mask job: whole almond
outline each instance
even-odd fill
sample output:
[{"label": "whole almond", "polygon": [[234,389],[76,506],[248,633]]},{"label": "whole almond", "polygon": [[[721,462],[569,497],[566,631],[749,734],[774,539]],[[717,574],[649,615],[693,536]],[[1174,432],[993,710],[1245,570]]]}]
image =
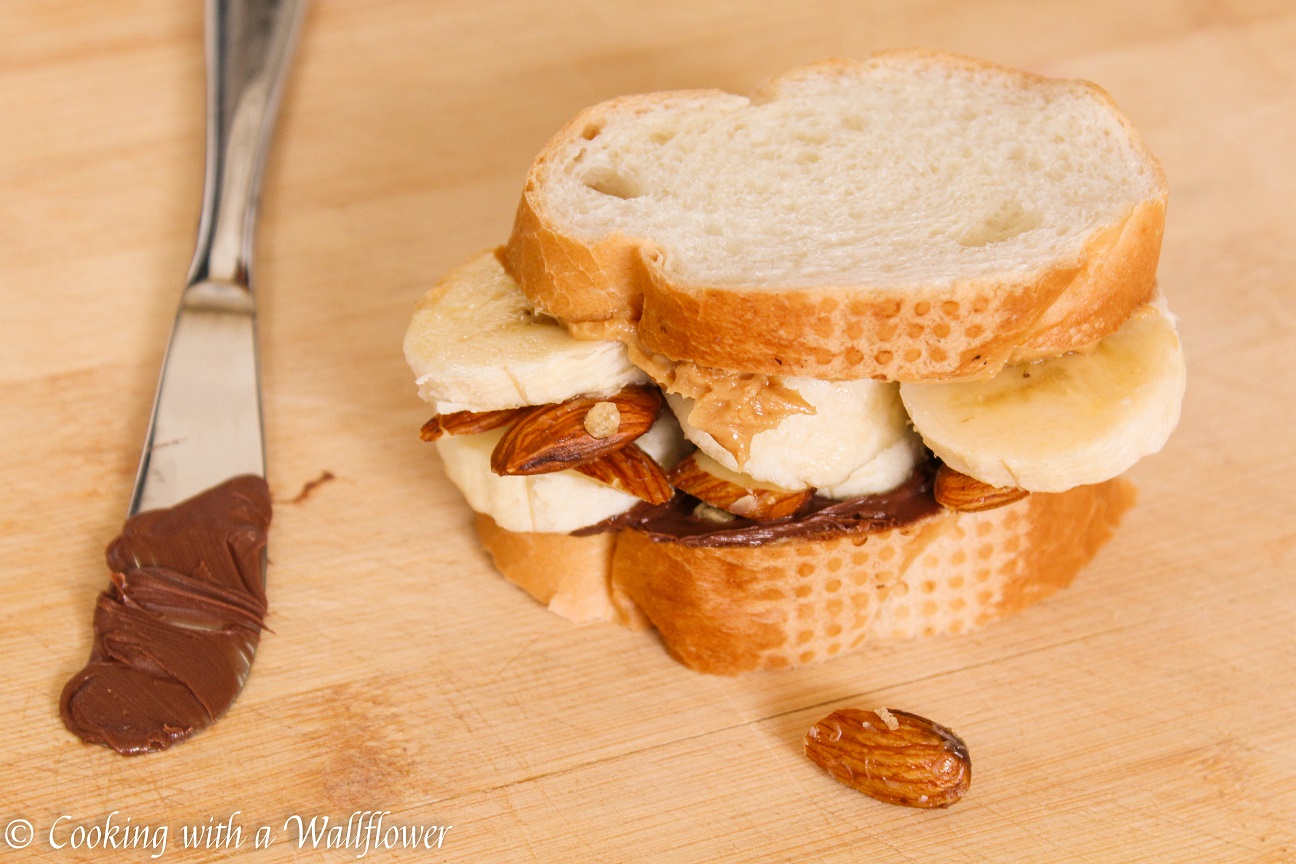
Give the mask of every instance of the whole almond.
[{"label": "whole almond", "polygon": [[455,435],[464,434],[473,434],[488,431],[509,424],[525,410],[523,407],[483,412],[470,412],[466,411],[434,416],[421,427],[420,439],[427,442],[438,440],[443,434]]},{"label": "whole almond", "polygon": [[938,503],[951,510],[967,512],[975,512],[998,508],[1022,499],[1030,493],[1026,490],[1013,487],[995,487],[957,471],[943,464],[937,470],[934,483],[934,495]]},{"label": "whole almond", "polygon": [[732,477],[740,477],[737,473],[716,467],[716,462],[695,452],[677,464],[669,475],[672,485],[706,503],[735,515],[759,521],[765,521],[791,516],[813,496],[813,489],[797,490],[776,489],[765,484],[742,485],[715,472],[721,472]]},{"label": "whole almond", "polygon": [[956,803],[969,788],[971,777],[970,757],[965,743],[949,729],[923,717],[895,709],[871,711],[849,708],[836,710],[810,729],[804,740],[806,755],[836,780],[885,803],[921,808],[944,808]]},{"label": "whole almond", "polygon": [[[612,397],[577,397],[561,403],[534,407],[526,410],[500,440],[492,454],[491,469],[499,475],[527,475],[556,472],[595,460],[624,447],[646,432],[656,420],[662,408],[662,395],[655,387],[629,386]],[[619,423],[616,431],[604,438],[594,438],[585,427],[584,420],[591,408],[599,402],[612,402],[619,412]]]},{"label": "whole almond", "polygon": [[632,443],[601,458],[575,466],[575,470],[617,489],[654,504],[667,503],[673,496],[673,490],[665,472],[652,458],[639,447]]}]

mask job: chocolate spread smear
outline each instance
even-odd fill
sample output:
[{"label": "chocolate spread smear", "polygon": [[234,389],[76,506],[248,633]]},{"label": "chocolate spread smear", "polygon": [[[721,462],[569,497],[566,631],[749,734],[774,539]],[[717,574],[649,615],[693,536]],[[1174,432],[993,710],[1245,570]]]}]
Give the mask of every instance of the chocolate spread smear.
[{"label": "chocolate spread smear", "polygon": [[60,699],[60,712],[67,728],[87,743],[103,744],[126,756],[165,749],[211,724],[232,704],[249,672],[266,614],[263,569],[271,504],[265,479],[251,475],[233,478],[171,508],[144,512],[130,518],[106,552],[111,584],[97,599],[94,617],[94,643],[88,664],[66,683]]},{"label": "chocolate spread smear", "polygon": [[934,465],[920,463],[905,482],[891,491],[839,501],[816,495],[791,516],[769,521],[756,521],[739,517],[721,523],[695,514],[699,500],[680,492],[669,503],[658,505],[640,504],[633,508],[610,530],[625,529],[641,532],[656,541],[668,541],[690,546],[713,547],[754,546],[786,539],[824,538],[846,534],[873,533],[910,524],[940,511],[932,492]]}]

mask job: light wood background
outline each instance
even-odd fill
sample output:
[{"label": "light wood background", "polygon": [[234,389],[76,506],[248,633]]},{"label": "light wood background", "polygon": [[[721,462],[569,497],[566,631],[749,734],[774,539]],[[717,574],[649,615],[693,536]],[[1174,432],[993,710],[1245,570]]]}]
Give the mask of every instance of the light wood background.
[{"label": "light wood background", "polygon": [[[126,820],[171,829],[165,860],[354,860],[357,850],[299,851],[285,819],[386,809],[386,825],[453,825],[439,852],[369,851],[368,861],[1290,862],[1296,859],[1296,224],[1296,6],[1286,0],[888,2],[688,0],[317,0],[310,12],[268,174],[257,258],[271,485],[278,505],[271,537],[271,625],[245,693],[218,726],[167,754],[128,760],[72,739],[55,712],[60,686],[88,655],[92,601],[107,579],[101,548],[119,529],[196,220],[203,136],[200,4],[158,0],[3,0],[0,12],[0,814],[33,824],[33,845],[0,860],[149,860],[147,851],[51,849],[48,829]],[[1072,590],[975,636],[888,645],[801,671],[721,679],[697,676],[671,661],[650,636],[558,621],[492,573],[469,531],[469,514],[416,430],[425,417],[399,350],[410,307],[438,274],[476,250],[504,240],[529,158],[578,107],[624,92],[685,87],[747,89],[800,62],[911,44],[955,50],[1051,74],[1091,78],[1110,90],[1163,160],[1173,186],[1160,280],[1181,320],[1191,374],[1181,427],[1163,453],[1135,467],[1141,504]],[[877,804],[828,780],[799,753],[804,730],[835,707],[887,705],[925,714],[954,728],[968,741],[976,770],[970,795],[951,811],[920,813]],[[184,853],[179,826],[224,821],[237,810],[243,849]],[[251,849],[259,825],[275,831],[271,848]],[[294,502],[304,485],[328,471],[336,478]]]}]

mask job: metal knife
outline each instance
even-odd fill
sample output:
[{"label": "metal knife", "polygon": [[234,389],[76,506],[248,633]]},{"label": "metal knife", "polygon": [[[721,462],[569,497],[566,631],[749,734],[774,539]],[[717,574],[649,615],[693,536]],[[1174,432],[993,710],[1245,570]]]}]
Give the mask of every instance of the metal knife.
[{"label": "metal knife", "polygon": [[304,7],[304,0],[207,0],[206,9],[207,105],[206,171],[197,244],[161,372],[149,429],[128,514],[171,506],[235,475],[266,474],[256,332],[256,314],[250,264],[260,181],[283,82]]},{"label": "metal knife", "polygon": [[58,703],[65,726],[85,742],[105,745],[125,755],[162,751],[213,723],[233,703],[245,681],[263,629],[265,612],[266,534],[272,514],[265,467],[254,301],[250,275],[251,246],[260,178],[280,91],[303,8],[302,0],[208,0],[206,8],[207,122],[206,174],[197,246],[169,342],[126,525],[105,552],[112,584],[96,598],[93,645],[88,663],[65,684]]}]

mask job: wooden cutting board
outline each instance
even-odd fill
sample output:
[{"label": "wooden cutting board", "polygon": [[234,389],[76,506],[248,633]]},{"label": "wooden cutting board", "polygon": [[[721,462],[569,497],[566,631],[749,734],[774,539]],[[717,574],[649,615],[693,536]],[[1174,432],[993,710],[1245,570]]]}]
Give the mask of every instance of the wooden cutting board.
[{"label": "wooden cutting board", "polygon": [[[107,578],[101,550],[121,525],[173,308],[190,253],[201,183],[203,71],[200,4],[153,0],[8,0],[0,6],[0,485],[3,492],[0,634],[0,860],[71,861],[356,859],[360,848],[299,849],[296,822],[384,811],[382,829],[451,826],[434,851],[367,850],[366,859],[475,861],[1280,862],[1296,860],[1296,449],[1296,49],[1296,9],[1288,2],[1090,2],[624,2],[321,0],[312,6],[269,168],[257,256],[271,486],[276,500],[269,581],[272,617],[246,691],[219,725],[165,755],[126,759],[72,739],[56,716],[57,693],[89,653],[91,604]],[[1173,188],[1160,280],[1181,320],[1191,376],[1181,427],[1164,452],[1133,470],[1142,498],[1119,534],[1067,593],[974,636],[887,645],[801,671],[720,679],[698,676],[668,659],[652,635],[558,621],[492,572],[469,530],[469,514],[416,430],[429,412],[418,402],[399,347],[412,304],[445,268],[505,238],[529,158],[578,107],[624,92],[695,86],[747,90],[771,74],[816,58],[924,44],[1104,84],[1163,160]],[[950,811],[916,812],[875,803],[830,781],[800,755],[803,732],[834,707],[896,706],[941,720],[967,739],[976,769],[970,795]],[[126,823],[168,838],[163,850],[84,848]],[[182,828],[240,828],[229,847],[184,851]]]}]

